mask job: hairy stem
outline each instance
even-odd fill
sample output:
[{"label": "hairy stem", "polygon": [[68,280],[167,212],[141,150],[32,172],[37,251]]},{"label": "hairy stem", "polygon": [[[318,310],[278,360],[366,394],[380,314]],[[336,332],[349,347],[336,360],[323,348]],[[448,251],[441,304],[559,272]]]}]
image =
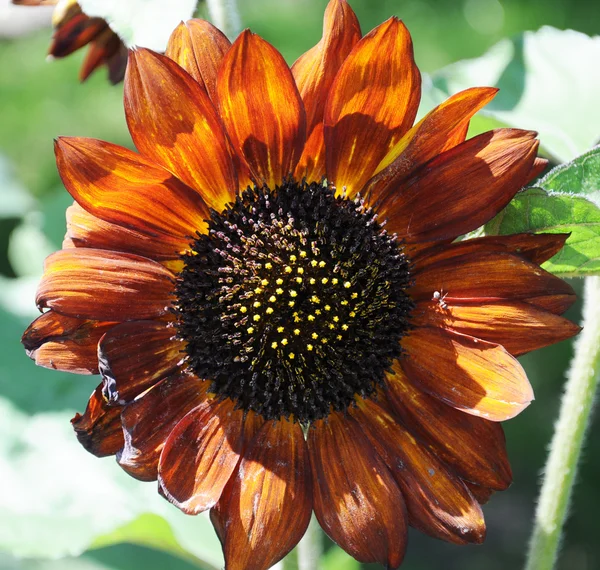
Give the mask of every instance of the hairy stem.
[{"label": "hairy stem", "polygon": [[241,31],[241,20],[237,4],[237,0],[207,0],[207,5],[211,21],[217,27],[232,41]]},{"label": "hairy stem", "polygon": [[298,570],[317,570],[319,567],[319,561],[323,553],[321,530],[316,519],[313,515],[306,532],[304,536],[299,543],[297,547],[297,558]]}]

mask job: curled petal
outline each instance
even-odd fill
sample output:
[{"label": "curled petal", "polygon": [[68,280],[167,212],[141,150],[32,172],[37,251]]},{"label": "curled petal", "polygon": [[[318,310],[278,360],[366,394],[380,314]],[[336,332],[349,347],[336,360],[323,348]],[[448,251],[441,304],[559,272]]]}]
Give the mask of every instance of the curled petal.
[{"label": "curled petal", "polygon": [[482,542],[485,536],[485,525],[482,512],[479,505],[459,478],[453,474],[405,428],[400,425],[388,411],[374,401],[361,400],[354,415],[365,429],[370,442],[386,463],[401,490],[406,503],[410,524],[423,532],[440,539],[460,544]]},{"label": "curled petal", "polygon": [[500,423],[487,420],[460,411],[419,390],[403,373],[400,367],[396,362],[393,372],[386,379],[387,397],[395,412],[405,426],[409,426],[411,432],[415,435],[463,479],[498,490],[506,489],[512,480],[511,470],[507,454],[504,434]]},{"label": "curled petal", "polygon": [[340,189],[345,186],[350,196],[360,191],[364,185],[373,175],[378,165],[387,153],[412,125],[419,105],[421,77],[414,61],[412,43],[409,32],[401,21],[396,18],[391,18],[373,30],[359,41],[343,63],[331,87],[331,92],[326,103],[324,115],[327,178]]},{"label": "curled petal", "polygon": [[206,20],[198,19],[193,19],[181,23],[173,32],[168,42],[165,54],[184,69],[203,87],[213,102],[217,103],[216,86],[218,70],[224,56],[231,47],[231,43],[221,31]]},{"label": "curled petal", "polygon": [[198,192],[209,206],[220,212],[228,202],[233,201],[237,188],[237,180],[225,132],[216,110],[203,88],[180,67],[170,59],[146,49],[140,48],[130,53],[125,82],[124,101],[126,118],[133,141],[141,154],[163,166],[183,182]]},{"label": "curled petal", "polygon": [[533,392],[522,366],[502,346],[450,331],[423,327],[414,329],[408,336],[402,339],[402,344],[408,354],[400,363],[410,382],[415,382],[422,390],[451,406],[468,413],[494,421],[503,421],[518,415],[533,399]]},{"label": "curled petal", "polygon": [[100,385],[93,393],[88,403],[86,410],[83,415],[77,413],[71,422],[79,441],[86,450],[98,457],[102,457],[116,454],[123,446],[124,442],[120,414],[123,407],[110,405],[103,396]]},{"label": "curled petal", "polygon": [[275,48],[258,36],[246,30],[237,39],[225,57],[219,72],[217,87],[221,115],[236,151],[246,162],[257,185],[265,184],[271,188],[282,183],[283,179],[293,172],[302,151],[306,136],[306,117],[301,98],[290,70],[282,56]]},{"label": "curled petal", "polygon": [[211,508],[218,500],[238,462],[242,445],[243,410],[234,410],[234,403],[229,399],[220,402],[211,399],[192,410],[175,426],[164,445],[160,457],[158,471],[159,483],[166,498],[184,512],[190,514],[196,514]]},{"label": "curled petal", "polygon": [[178,423],[192,410],[203,403],[206,397],[208,383],[188,374],[179,373],[168,377],[125,407],[121,415],[124,437],[124,447],[117,455],[117,461],[126,472],[142,481],[152,481],[157,479],[159,458],[167,438]]},{"label": "curled petal", "polygon": [[156,262],[135,255],[101,250],[79,248],[59,251],[49,256],[45,261],[44,274],[37,291],[36,302],[39,308],[50,308],[66,315],[86,319],[110,321],[140,320],[162,316],[168,313],[173,285],[173,274]]},{"label": "curled petal", "polygon": [[406,547],[407,533],[406,509],[401,493],[389,470],[363,433],[363,428],[352,417],[344,417],[338,413],[333,413],[325,420],[317,421],[309,433],[308,442],[314,485],[314,510],[320,525],[331,538],[348,553],[361,562],[377,562],[396,569],[402,561]]},{"label": "curled petal", "polygon": [[22,336],[22,343],[29,357],[33,359],[37,365],[50,368],[78,374],[98,374],[98,367],[97,346],[103,335],[115,325],[115,323],[84,320],[59,314],[51,310],[38,317],[27,329]]},{"label": "curled petal", "polygon": [[244,453],[237,470],[219,504],[219,509],[211,510],[211,517],[222,543],[227,570],[266,570],[281,559],[295,547],[307,529],[312,510],[312,487],[308,454],[302,431],[299,424],[281,420],[277,422],[266,422]]}]

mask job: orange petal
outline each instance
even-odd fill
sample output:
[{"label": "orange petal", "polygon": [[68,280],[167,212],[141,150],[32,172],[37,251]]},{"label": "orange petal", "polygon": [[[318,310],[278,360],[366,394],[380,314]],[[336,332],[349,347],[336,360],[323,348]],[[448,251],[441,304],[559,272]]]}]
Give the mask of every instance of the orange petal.
[{"label": "orange petal", "polygon": [[173,32],[168,42],[165,54],[184,69],[203,87],[213,102],[217,104],[216,87],[218,69],[225,55],[232,44],[220,30],[205,20],[199,19],[193,19],[181,23]]},{"label": "orange petal", "polygon": [[495,251],[460,254],[462,250],[457,247],[444,256],[432,257],[420,267],[416,267],[413,276],[415,284],[408,292],[414,300],[431,300],[435,291],[444,292],[446,304],[461,303],[481,304],[505,300],[514,301],[519,300],[532,303],[534,297],[551,297],[557,295],[575,296],[574,291],[570,285],[520,256]]},{"label": "orange petal", "polygon": [[304,146],[306,131],[306,118],[301,98],[290,70],[282,56],[275,48],[258,36],[246,30],[237,39],[225,57],[219,72],[217,87],[220,112],[236,152],[245,160],[257,185],[265,184],[271,188],[282,183],[283,179],[293,172]]},{"label": "orange petal", "polygon": [[504,421],[517,415],[535,398],[523,367],[502,346],[442,329],[416,328],[401,342],[408,355],[401,360],[402,367],[411,382],[415,382],[422,390],[459,410],[494,421]]},{"label": "orange petal", "polygon": [[67,315],[85,319],[111,321],[140,320],[165,315],[169,309],[173,287],[173,274],[157,263],[136,255],[83,248],[58,251],[46,258],[43,277],[37,291],[36,302],[39,309],[50,308]]},{"label": "orange petal", "polygon": [[146,393],[125,407],[121,415],[124,435],[124,447],[117,455],[117,460],[123,469],[132,476],[144,481],[152,481],[157,479],[159,458],[165,442],[176,425],[192,410],[205,401],[208,384],[189,374],[181,373],[166,378]]},{"label": "orange petal", "polygon": [[365,436],[361,425],[352,418],[333,412],[326,420],[317,421],[309,431],[308,442],[314,485],[314,510],[320,525],[331,538],[348,553],[361,562],[376,562],[397,569],[405,555],[407,526],[405,505],[399,489],[390,472]]},{"label": "orange petal", "polygon": [[158,474],[159,482],[166,498],[185,513],[196,514],[211,508],[218,500],[238,462],[242,443],[243,410],[235,410],[231,399],[220,401],[208,400],[190,412],[178,423],[169,436],[160,455]]},{"label": "orange petal", "polygon": [[292,71],[306,110],[307,120],[307,142],[295,173],[296,179],[306,178],[309,182],[318,181],[325,175],[325,164],[323,130],[323,119],[325,103],[334,79],[344,60],[361,37],[361,32],[358,20],[352,9],[345,0],[330,0],[325,12],[322,38],[317,45],[301,56],[292,66]]},{"label": "orange petal", "polygon": [[418,305],[414,312],[413,324],[418,326],[441,327],[502,345],[507,351],[516,356],[553,344],[571,337],[582,329],[570,321],[545,310],[541,310],[527,303],[519,302],[503,302],[461,305],[451,301],[446,297],[443,302],[445,306],[442,308],[437,300],[425,301]]},{"label": "orange petal", "polygon": [[84,320],[62,315],[50,310],[39,317],[32,323],[23,334],[22,341],[28,356],[33,359],[38,366],[79,374],[98,374],[98,363],[97,348],[99,340],[107,331],[113,327],[115,323]]},{"label": "orange petal", "polygon": [[403,23],[396,18],[391,18],[373,30],[359,41],[342,65],[331,87],[324,114],[327,178],[340,189],[345,186],[351,196],[362,189],[364,185],[373,175],[377,166],[388,152],[400,139],[413,123],[419,105],[421,77],[415,63],[410,35]]},{"label": "orange petal", "polygon": [[180,67],[170,59],[146,49],[141,48],[131,52],[125,79],[124,102],[128,126],[135,145],[142,154],[163,166],[186,184],[200,193],[206,203],[218,211],[234,199],[237,188],[237,181],[226,136],[216,110],[203,88]]},{"label": "orange petal", "polygon": [[399,365],[395,363],[393,373],[386,377],[387,398],[404,426],[410,426],[410,431],[422,441],[438,457],[448,465],[462,478],[497,490],[505,490],[511,482],[512,475],[506,449],[504,433],[500,423],[487,420],[465,413],[445,404],[421,391],[405,376]]},{"label": "orange petal", "polygon": [[76,202],[66,210],[67,228],[63,249],[74,247],[109,250],[135,254],[156,260],[164,261],[169,260],[173,261],[179,258],[180,252],[175,248],[172,239],[158,240],[145,233],[107,222],[96,217],[86,211]]},{"label": "orange petal", "polygon": [[380,405],[371,400],[359,400],[358,409],[351,412],[363,428],[370,442],[387,465],[401,490],[406,503],[410,524],[421,531],[439,539],[459,544],[483,542],[485,535],[485,524],[480,506],[457,476],[453,475],[440,461],[395,420],[393,416]]},{"label": "orange petal", "polygon": [[526,181],[537,152],[538,143],[533,132],[514,129],[499,129],[472,138],[431,160],[387,193],[378,207],[378,213],[388,219],[387,229],[409,242],[453,239],[481,226],[504,208]]},{"label": "orange petal", "polygon": [[98,347],[98,358],[104,382],[103,387],[105,396],[111,401],[126,404],[163,378],[176,372],[184,355],[184,344],[174,338],[176,331],[164,321],[131,321],[114,326],[104,337]]},{"label": "orange petal", "polygon": [[100,385],[93,393],[88,403],[86,410],[83,415],[77,413],[71,422],[79,441],[87,451],[99,457],[103,457],[116,454],[122,447],[124,442],[120,416],[123,406],[110,405],[103,397]]},{"label": "orange petal", "polygon": [[146,234],[160,242],[170,241],[174,250],[185,249],[194,233],[207,229],[205,221],[210,215],[209,209],[199,195],[168,172],[140,155],[120,146],[93,139],[77,138],[60,138],[54,143],[58,169],[66,189],[83,208],[100,219]]},{"label": "orange petal", "polygon": [[457,144],[464,141],[463,133],[473,115],[489,102],[497,92],[497,88],[471,88],[456,94],[431,111],[417,124],[408,131],[389,151],[377,167],[375,177],[368,183],[365,191],[375,201],[386,196],[387,192],[393,191],[408,174],[454,145],[449,145],[449,141],[458,135]]},{"label": "orange petal", "polygon": [[281,420],[276,422],[266,422],[242,457],[239,468],[228,486],[227,495],[222,497],[218,518],[211,513],[211,518],[218,528],[223,547],[227,570],[267,570],[293,549],[305,533],[312,511],[312,488],[308,454],[302,430],[298,424]]}]

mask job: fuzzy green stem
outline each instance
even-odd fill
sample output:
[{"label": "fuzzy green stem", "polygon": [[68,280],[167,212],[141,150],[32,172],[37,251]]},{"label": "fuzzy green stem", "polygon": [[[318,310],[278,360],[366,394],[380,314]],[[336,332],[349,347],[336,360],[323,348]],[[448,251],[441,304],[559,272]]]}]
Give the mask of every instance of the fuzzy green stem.
[{"label": "fuzzy green stem", "polygon": [[544,472],[545,473],[534,522],[534,529],[529,550],[526,570],[551,570],[555,564],[574,482],[599,378],[600,358],[600,277],[586,277],[585,282],[583,316],[583,330],[576,342],[574,358],[567,376],[567,381],[559,415]]},{"label": "fuzzy green stem", "polygon": [[207,0],[207,5],[211,22],[217,27],[231,40],[235,39],[241,30],[241,20],[237,4],[237,0]]},{"label": "fuzzy green stem", "polygon": [[319,561],[323,552],[321,529],[314,515],[310,522],[307,530],[304,536],[299,543],[297,547],[297,560],[298,570],[318,570],[319,566]]}]

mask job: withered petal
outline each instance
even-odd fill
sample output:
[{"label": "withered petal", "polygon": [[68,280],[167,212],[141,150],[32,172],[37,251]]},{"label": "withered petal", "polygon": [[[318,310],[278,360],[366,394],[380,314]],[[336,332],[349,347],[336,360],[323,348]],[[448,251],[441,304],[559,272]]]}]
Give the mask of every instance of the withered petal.
[{"label": "withered petal", "polygon": [[39,309],[50,308],[65,315],[86,319],[109,321],[141,320],[163,316],[168,313],[173,287],[173,274],[158,263],[136,255],[84,248],[62,250],[51,254],[45,261],[43,277],[38,287],[36,302]]},{"label": "withered petal", "polygon": [[213,104],[204,90],[188,73],[167,57],[139,47],[130,53],[124,85],[124,103],[127,122],[133,141],[141,154],[163,166],[183,182],[198,192],[209,206],[220,212],[228,202],[233,201],[237,188],[237,178],[229,150],[229,144],[221,121]]},{"label": "withered petal", "polygon": [[89,43],[100,34],[109,29],[107,22],[100,18],[92,18],[80,12],[71,16],[68,20],[61,23],[55,28],[48,54],[56,58],[61,58],[71,54]]},{"label": "withered petal", "polygon": [[192,375],[180,372],[163,379],[158,384],[125,407],[120,415],[124,434],[124,447],[117,455],[117,461],[126,472],[138,479],[145,481],[153,481],[157,479],[159,458],[167,438],[178,423],[192,410],[201,404],[205,399],[209,382],[200,380]]},{"label": "withered petal", "polygon": [[118,53],[122,44],[120,38],[109,28],[107,28],[89,43],[89,48],[84,58],[79,74],[80,81],[84,81],[97,69],[108,62],[108,60]]},{"label": "withered petal", "polygon": [[113,327],[116,323],[85,320],[66,316],[51,310],[43,314],[31,323],[23,335],[21,341],[28,355],[39,366],[79,374],[98,374],[98,364],[97,349],[98,343],[104,334]]},{"label": "withered petal", "polygon": [[281,420],[276,422],[271,421],[264,424],[244,453],[239,465],[217,507],[211,509],[211,518],[222,543],[227,570],[267,570],[292,550],[303,536],[308,526],[312,510],[312,487],[308,453],[301,428],[297,423]]},{"label": "withered petal", "polygon": [[407,430],[396,421],[392,414],[381,405],[371,400],[359,400],[357,409],[351,412],[363,427],[370,442],[387,465],[402,492],[406,504],[410,525],[434,537],[457,544],[480,543],[485,539],[485,522],[479,505],[459,478],[446,468],[443,463]]},{"label": "withered petal", "polygon": [[235,150],[249,168],[251,175],[258,186],[265,184],[271,188],[281,184],[284,178],[293,172],[302,151],[306,137],[306,117],[303,104],[295,82],[290,70],[280,53],[266,41],[247,30],[240,35],[224,58],[219,71],[217,86],[220,113]]},{"label": "withered petal", "polygon": [[512,475],[501,424],[467,414],[448,405],[418,389],[404,374],[396,362],[393,368],[393,374],[388,374],[386,381],[386,395],[395,413],[410,430],[415,435],[438,457],[453,469],[463,479],[498,490],[506,489],[511,482]]},{"label": "withered petal", "polygon": [[124,442],[120,416],[123,406],[110,405],[104,398],[102,394],[102,387],[98,386],[91,396],[86,409],[83,415],[77,413],[71,421],[78,440],[87,451],[98,457],[114,455],[122,448]]},{"label": "withered petal", "polygon": [[361,562],[377,562],[391,568],[397,568],[401,563],[405,552],[407,537],[407,521],[406,508],[400,491],[389,470],[364,434],[363,427],[352,418],[333,411],[325,420],[318,420],[309,431],[308,444],[313,476],[315,514],[323,530],[344,550]]},{"label": "withered petal", "polygon": [[221,401],[209,399],[188,413],[174,428],[167,439],[160,455],[158,471],[158,480],[166,498],[185,513],[196,514],[211,508],[218,501],[238,462],[243,441],[243,410],[234,410],[234,403],[229,399]]},{"label": "withered petal", "polygon": [[374,29],[359,41],[343,63],[333,83],[325,106],[324,119],[324,130],[327,178],[341,191],[345,186],[349,197],[360,191],[364,185],[373,175],[378,165],[387,153],[412,125],[419,106],[421,77],[414,61],[412,42],[408,31],[402,22],[393,17]]},{"label": "withered petal", "polygon": [[410,382],[414,382],[424,391],[451,406],[468,413],[494,421],[503,421],[518,415],[534,398],[532,389],[521,364],[501,346],[477,338],[443,329],[420,327],[412,330],[401,342],[407,353],[401,360],[401,365]]},{"label": "withered petal", "polygon": [[216,104],[217,99],[216,92],[216,86],[218,71],[224,56],[231,47],[231,43],[223,33],[208,21],[200,19],[193,19],[181,23],[173,32],[168,42],[165,54],[189,73],[206,91],[212,101]]}]

